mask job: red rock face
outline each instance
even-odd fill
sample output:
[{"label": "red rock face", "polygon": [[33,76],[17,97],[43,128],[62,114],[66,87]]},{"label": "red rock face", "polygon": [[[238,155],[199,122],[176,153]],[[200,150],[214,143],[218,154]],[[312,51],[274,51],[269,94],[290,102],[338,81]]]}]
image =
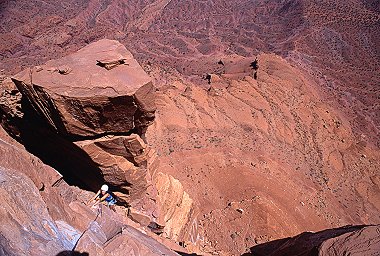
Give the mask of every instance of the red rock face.
[{"label": "red rock face", "polygon": [[55,254],[63,250],[71,250],[79,236],[79,223],[74,220],[74,212],[66,205],[65,196],[73,195],[71,200],[76,200],[76,196],[73,189],[65,187],[65,182],[61,180],[62,176],[49,166],[44,165],[41,161],[24,150],[22,145],[16,143],[0,128],[0,148],[1,156],[0,160],[1,178],[1,191],[3,206],[1,212],[1,248],[5,255],[28,255]]},{"label": "red rock face", "polygon": [[49,252],[54,254],[66,249],[72,248],[73,244],[61,233],[56,224],[49,214],[46,205],[34,184],[26,175],[13,170],[0,167],[1,186],[0,189],[3,206],[0,212],[1,216],[1,248],[2,254],[9,255],[39,255]]},{"label": "red rock face", "polygon": [[365,227],[360,230],[348,233],[342,235],[328,240],[322,243],[319,249],[319,255],[323,256],[328,255],[341,255],[345,253],[368,255],[375,255],[379,253],[380,249],[380,239],[379,235],[380,229],[379,225],[375,226],[371,226]]},{"label": "red rock face", "polygon": [[42,163],[39,159],[25,151],[21,145],[11,139],[4,131],[0,128],[0,186],[2,205],[0,212],[0,243],[1,253],[5,255],[71,255],[73,249],[78,253],[102,255],[127,255],[163,255],[179,255],[162,244],[126,224],[121,215],[114,212],[103,206],[100,212],[92,210],[84,204],[92,195],[77,188],[68,186],[57,171]]}]

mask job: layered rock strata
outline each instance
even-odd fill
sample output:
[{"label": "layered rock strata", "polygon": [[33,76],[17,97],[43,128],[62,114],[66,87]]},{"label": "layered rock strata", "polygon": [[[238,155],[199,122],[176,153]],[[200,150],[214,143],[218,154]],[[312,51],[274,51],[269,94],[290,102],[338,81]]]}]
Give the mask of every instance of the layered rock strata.
[{"label": "layered rock strata", "polygon": [[78,141],[74,143],[85,152],[89,156],[99,169],[105,181],[110,185],[118,189],[115,193],[118,197],[119,201],[132,204],[135,207],[144,205],[147,206],[150,202],[144,197],[148,190],[153,199],[155,196],[155,189],[152,189],[152,179],[149,171],[147,162],[154,150],[148,147],[138,134],[132,134],[129,136],[115,136],[111,135],[92,140]]}]

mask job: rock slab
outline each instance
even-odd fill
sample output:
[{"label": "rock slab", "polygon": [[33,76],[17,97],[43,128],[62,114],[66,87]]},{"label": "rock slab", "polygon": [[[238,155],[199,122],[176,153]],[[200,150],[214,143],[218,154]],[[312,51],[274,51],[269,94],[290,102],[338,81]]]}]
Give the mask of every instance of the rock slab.
[{"label": "rock slab", "polygon": [[[68,239],[67,234],[61,232],[54,221],[49,214],[45,203],[30,178],[20,172],[2,167],[0,165],[0,197],[2,204],[0,211],[0,255],[46,255],[47,252],[55,254],[63,250],[71,250],[73,247],[72,239]],[[66,224],[65,226],[75,231],[75,229]]]}]

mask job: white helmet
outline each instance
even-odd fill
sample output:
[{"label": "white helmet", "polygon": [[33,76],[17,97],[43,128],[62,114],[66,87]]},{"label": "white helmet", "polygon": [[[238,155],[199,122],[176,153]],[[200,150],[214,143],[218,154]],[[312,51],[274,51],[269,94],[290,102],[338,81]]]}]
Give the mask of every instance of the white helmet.
[{"label": "white helmet", "polygon": [[108,191],[109,187],[108,189],[108,185],[105,185],[105,184],[101,186],[101,190],[104,191]]}]

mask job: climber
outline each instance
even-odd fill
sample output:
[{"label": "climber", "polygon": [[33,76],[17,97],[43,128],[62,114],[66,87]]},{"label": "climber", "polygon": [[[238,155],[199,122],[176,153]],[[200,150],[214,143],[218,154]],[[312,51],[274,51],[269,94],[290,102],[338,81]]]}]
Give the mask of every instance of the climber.
[{"label": "climber", "polygon": [[87,204],[88,204],[93,201],[95,201],[93,205],[91,206],[95,206],[104,201],[106,202],[108,207],[114,211],[116,211],[115,206],[115,205],[117,201],[113,195],[113,193],[109,191],[108,185],[105,185],[105,184],[101,186],[101,188],[92,199],[89,200]]}]

